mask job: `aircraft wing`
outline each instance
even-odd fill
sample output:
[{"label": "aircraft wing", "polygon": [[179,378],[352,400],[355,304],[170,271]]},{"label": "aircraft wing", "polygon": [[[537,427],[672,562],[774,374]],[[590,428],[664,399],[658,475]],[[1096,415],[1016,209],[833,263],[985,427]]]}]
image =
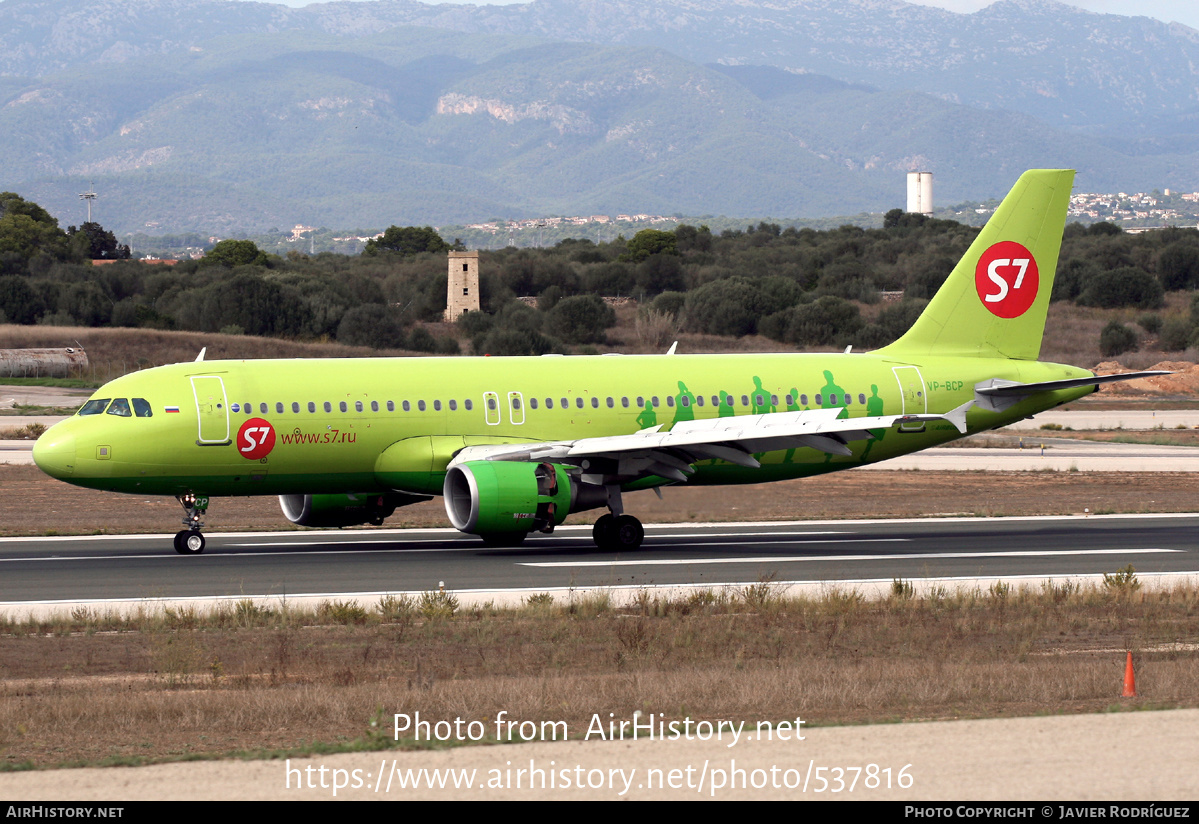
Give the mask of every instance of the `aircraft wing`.
[{"label": "aircraft wing", "polygon": [[476,460],[544,461],[580,466],[586,475],[602,476],[600,483],[626,482],[641,477],[656,476],[685,482],[698,461],[716,459],[752,468],[760,466],[753,454],[807,446],[829,454],[850,456],[849,442],[875,438],[871,430],[888,429],[895,426],[943,420],[951,421],[960,432],[966,432],[965,413],[972,401],[948,413],[839,418],[842,408],[771,413],[679,422],[666,432],[659,426],[629,434],[578,439],[571,441],[471,446],[459,452],[450,465]]}]

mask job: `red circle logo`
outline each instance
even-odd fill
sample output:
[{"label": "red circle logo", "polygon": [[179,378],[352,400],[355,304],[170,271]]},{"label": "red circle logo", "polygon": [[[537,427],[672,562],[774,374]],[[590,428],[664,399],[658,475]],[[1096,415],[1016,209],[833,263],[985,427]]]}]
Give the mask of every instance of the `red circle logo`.
[{"label": "red circle logo", "polygon": [[1036,260],[1026,247],[1014,241],[1002,241],[991,246],[981,256],[976,267],[976,289],[983,306],[996,316],[1009,319],[1019,317],[1029,309],[1037,297],[1039,285],[1039,272]]},{"label": "red circle logo", "polygon": [[266,457],[274,448],[276,441],[276,434],[272,425],[263,418],[251,418],[243,423],[238,431],[236,443],[239,453],[248,460],[258,460]]}]

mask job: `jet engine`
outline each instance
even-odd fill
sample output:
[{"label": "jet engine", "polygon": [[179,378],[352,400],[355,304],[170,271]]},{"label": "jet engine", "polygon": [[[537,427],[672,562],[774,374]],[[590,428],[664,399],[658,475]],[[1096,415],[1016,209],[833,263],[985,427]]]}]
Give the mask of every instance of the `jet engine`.
[{"label": "jet engine", "polygon": [[550,532],[571,513],[606,505],[606,494],[602,487],[581,484],[571,478],[560,464],[482,460],[453,465],[447,470],[443,490],[446,510],[453,526],[461,531],[485,536],[522,534],[534,531]]},{"label": "jet engine", "polygon": [[302,494],[280,495],[279,499],[283,513],[288,520],[301,526],[323,528],[351,526],[365,524],[381,525],[399,506],[430,500],[428,496],[418,496],[399,493],[350,493],[346,494]]}]

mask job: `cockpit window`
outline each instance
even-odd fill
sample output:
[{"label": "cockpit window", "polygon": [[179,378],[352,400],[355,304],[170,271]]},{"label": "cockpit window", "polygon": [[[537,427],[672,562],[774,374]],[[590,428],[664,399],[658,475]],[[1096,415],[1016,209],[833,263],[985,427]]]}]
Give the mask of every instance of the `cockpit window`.
[{"label": "cockpit window", "polygon": [[94,399],[90,400],[82,406],[78,413],[81,416],[95,415],[102,414],[112,399]]},{"label": "cockpit window", "polygon": [[152,408],[148,401],[142,398],[133,398],[132,403],[134,412],[137,417],[152,417]]},{"label": "cockpit window", "polygon": [[119,398],[114,400],[107,410],[107,414],[125,417],[130,417],[132,414],[128,400],[124,398]]}]

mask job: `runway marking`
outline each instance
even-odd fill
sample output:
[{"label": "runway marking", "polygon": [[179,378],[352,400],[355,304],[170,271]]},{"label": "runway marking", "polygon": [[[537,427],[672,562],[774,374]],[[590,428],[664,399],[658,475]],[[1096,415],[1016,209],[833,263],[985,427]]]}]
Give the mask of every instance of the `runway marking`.
[{"label": "runway marking", "polygon": [[[516,547],[491,547],[481,544],[470,536],[462,535],[455,543],[460,545],[423,548],[399,547],[389,550],[367,549],[322,549],[305,552],[302,556],[369,554],[401,553],[406,554],[467,552],[476,553],[480,551],[538,549],[538,544],[543,542],[545,551],[552,550],[548,542],[562,543],[566,541],[593,545],[591,536],[547,536]],[[764,532],[729,534],[730,542],[681,543],[663,546],[661,550],[702,546],[736,546],[734,538],[773,536],[788,539],[775,543],[792,544],[884,542],[905,542],[912,539],[898,538],[796,541],[791,539],[795,533]],[[0,558],[0,563],[13,562],[168,559],[181,557],[174,553],[157,552],[150,554],[91,556],[33,556]],[[367,544],[398,544],[395,540],[356,541],[352,540],[335,541],[319,540],[240,543],[214,545],[216,549],[235,548],[291,547],[295,548],[317,546],[324,544],[355,546]],[[202,557],[242,558],[253,557],[278,557],[278,552],[241,552],[233,554],[208,553]],[[853,535],[848,533],[830,531],[824,532],[801,533],[799,537],[806,535]],[[712,537],[712,533],[701,533],[694,535],[668,536],[672,538]],[[410,543],[427,543],[431,538]]]},{"label": "runway marking", "polygon": [[1109,549],[949,553],[865,555],[733,557],[727,558],[692,559],[628,560],[557,562],[516,562],[519,566],[542,567],[591,567],[754,563],[772,563],[822,561],[926,560],[934,559],[1007,557],[1039,557],[1118,554],[1179,553],[1187,550],[1159,548],[1139,548],[1135,549]]}]

